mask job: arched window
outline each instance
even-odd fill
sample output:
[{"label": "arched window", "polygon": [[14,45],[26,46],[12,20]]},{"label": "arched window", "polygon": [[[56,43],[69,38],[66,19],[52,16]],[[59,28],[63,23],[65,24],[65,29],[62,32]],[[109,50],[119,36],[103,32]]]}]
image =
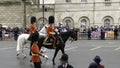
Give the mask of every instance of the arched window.
[{"label": "arched window", "polygon": [[39,18],[41,19],[38,19],[37,27],[41,28],[47,23],[47,19],[45,18],[44,17],[44,21],[43,23],[43,18]]},{"label": "arched window", "polygon": [[86,28],[87,26],[87,21],[84,19],[82,19],[81,22],[81,28]]},{"label": "arched window", "polygon": [[105,2],[110,2],[112,0],[105,0]]},{"label": "arched window", "polygon": [[105,6],[111,6],[111,0],[105,0]]},{"label": "arched window", "polygon": [[81,2],[87,2],[87,0],[81,0]]},{"label": "arched window", "polygon": [[71,0],[66,0],[66,2],[71,2]]},{"label": "arched window", "polygon": [[110,27],[110,23],[111,23],[110,19],[105,19],[104,22],[104,26],[109,27]]},{"label": "arched window", "polygon": [[70,17],[66,17],[63,21],[65,26],[70,27],[68,28],[73,28],[74,26],[74,22],[72,18]]}]

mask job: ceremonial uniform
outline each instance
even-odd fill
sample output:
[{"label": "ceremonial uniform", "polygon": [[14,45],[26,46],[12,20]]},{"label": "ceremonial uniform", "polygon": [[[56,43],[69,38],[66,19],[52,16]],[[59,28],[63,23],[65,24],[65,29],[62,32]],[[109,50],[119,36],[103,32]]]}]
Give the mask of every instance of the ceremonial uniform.
[{"label": "ceremonial uniform", "polygon": [[48,59],[47,55],[42,54],[37,44],[38,44],[38,39],[39,41],[38,35],[39,34],[35,32],[32,36],[31,38],[32,38],[33,43],[31,49],[32,56],[31,59],[34,64],[34,68],[41,68],[41,61],[40,56],[42,56],[46,58],[47,59]]},{"label": "ceremonial uniform", "polygon": [[31,25],[29,27],[29,32],[30,36],[36,31],[36,27],[34,23],[36,22],[36,17],[32,16],[34,17],[31,17]]},{"label": "ceremonial uniform", "polygon": [[41,68],[41,60],[39,56],[42,56],[42,53],[40,53],[38,45],[34,44],[33,44],[31,48],[32,56],[32,58],[31,59],[34,64],[34,68]]},{"label": "ceremonial uniform", "polygon": [[29,34],[32,35],[36,30],[35,24],[31,24],[29,27],[29,31],[30,29]]},{"label": "ceremonial uniform", "polygon": [[54,40],[53,45],[53,49],[55,46],[56,39],[55,34],[55,29],[53,25],[54,21],[54,17],[52,16],[50,16],[49,19],[49,24],[46,31],[47,32],[47,36],[50,37],[52,37]]},{"label": "ceremonial uniform", "polygon": [[[30,46],[31,47],[33,43],[33,40],[31,39],[32,35],[36,30],[35,24],[34,24],[36,21],[36,17],[32,16],[34,17],[31,17],[31,25],[29,27],[29,33],[30,35],[28,39],[29,40],[31,41]],[[30,54],[31,56],[31,51]]]}]

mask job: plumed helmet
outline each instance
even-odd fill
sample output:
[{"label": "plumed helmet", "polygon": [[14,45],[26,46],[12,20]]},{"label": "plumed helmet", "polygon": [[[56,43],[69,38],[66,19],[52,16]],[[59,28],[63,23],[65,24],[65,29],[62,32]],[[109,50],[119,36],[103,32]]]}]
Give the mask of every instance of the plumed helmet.
[{"label": "plumed helmet", "polygon": [[63,54],[60,59],[62,61],[68,61],[68,55],[67,54]]},{"label": "plumed helmet", "polygon": [[36,21],[36,17],[32,16],[31,19],[31,24],[35,23]]},{"label": "plumed helmet", "polygon": [[33,42],[38,41],[39,37],[39,33],[36,31],[32,34],[31,41]]},{"label": "plumed helmet", "polygon": [[49,16],[49,24],[53,24],[54,22],[54,16]]}]

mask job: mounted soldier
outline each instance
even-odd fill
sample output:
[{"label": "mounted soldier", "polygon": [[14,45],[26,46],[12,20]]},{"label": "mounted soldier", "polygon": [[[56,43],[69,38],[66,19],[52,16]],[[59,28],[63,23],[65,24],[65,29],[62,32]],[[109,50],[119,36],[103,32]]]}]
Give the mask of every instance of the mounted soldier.
[{"label": "mounted soldier", "polygon": [[36,26],[35,25],[36,21],[36,17],[32,16],[31,19],[31,25],[29,26],[29,30],[30,38],[29,36],[28,40],[32,40],[31,39],[32,34],[36,31]]},{"label": "mounted soldier", "polygon": [[55,48],[56,39],[55,34],[57,33],[55,33],[54,20],[54,16],[50,16],[49,19],[49,24],[46,30],[47,34],[48,39],[49,38],[53,38],[53,48]]},{"label": "mounted soldier", "polygon": [[[33,33],[35,33],[36,29],[35,22],[36,24],[36,17],[32,16],[30,22],[31,20],[31,25],[29,27],[29,33],[30,35],[28,39],[29,40],[31,41],[30,46],[31,47],[33,43],[32,38]],[[31,56],[31,51],[30,54]]]}]

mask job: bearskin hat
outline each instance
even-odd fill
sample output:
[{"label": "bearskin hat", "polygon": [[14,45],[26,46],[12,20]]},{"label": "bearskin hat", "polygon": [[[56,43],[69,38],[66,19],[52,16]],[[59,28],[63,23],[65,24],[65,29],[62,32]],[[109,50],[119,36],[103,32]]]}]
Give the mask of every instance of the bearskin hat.
[{"label": "bearskin hat", "polygon": [[32,16],[31,19],[31,24],[35,23],[36,21],[36,17]]},{"label": "bearskin hat", "polygon": [[33,33],[31,38],[31,42],[32,40],[34,42],[39,40],[39,33],[37,31]]},{"label": "bearskin hat", "polygon": [[49,16],[49,24],[55,23],[54,22],[54,16]]}]

